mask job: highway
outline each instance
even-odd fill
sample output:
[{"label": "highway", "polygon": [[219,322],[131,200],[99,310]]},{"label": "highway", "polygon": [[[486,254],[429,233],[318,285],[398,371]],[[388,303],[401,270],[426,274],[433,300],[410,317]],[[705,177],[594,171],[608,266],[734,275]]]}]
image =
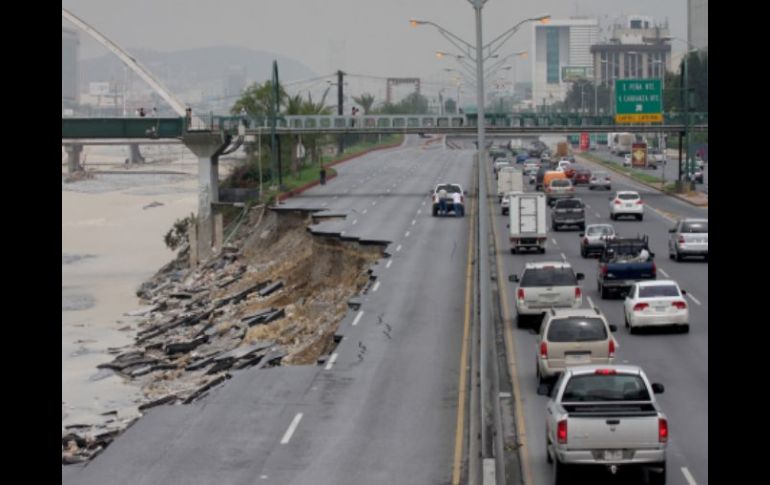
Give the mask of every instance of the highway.
[{"label": "highway", "polygon": [[346,214],[345,219],[323,222],[313,229],[321,232],[388,242],[389,256],[374,267],[375,280],[358,309],[348,311],[337,332],[344,337],[329,362],[316,366],[288,366],[233,372],[233,378],[199,402],[184,406],[162,406],[149,411],[89,465],[62,467],[62,484],[319,484],[450,483],[452,474],[457,428],[458,388],[463,340],[470,218],[433,218],[429,193],[437,182],[449,181],[470,189],[472,178],[472,151],[451,151],[411,136],[401,148],[376,152],[335,167],[339,176],[286,202],[281,208],[327,209],[329,213]]},{"label": "highway", "polygon": [[[503,305],[506,329],[511,330],[515,351],[515,360],[525,427],[526,452],[524,470],[536,484],[550,483],[552,471],[545,458],[545,406],[547,398],[536,394],[536,348],[534,331],[517,328],[515,324],[514,287],[507,280],[507,275],[521,272],[526,262],[568,260],[577,272],[583,272],[584,306],[596,305],[618,329],[615,336],[619,343],[615,362],[641,365],[651,380],[664,383],[666,392],[658,397],[663,410],[668,415],[671,433],[668,451],[668,483],[672,485],[708,484],[708,263],[699,260],[673,261],[668,258],[667,243],[668,229],[673,226],[673,217],[708,217],[708,211],[667,196],[613,173],[613,190],[638,190],[646,203],[644,220],[640,222],[629,219],[609,220],[609,193],[605,191],[591,191],[586,187],[578,187],[576,195],[586,203],[587,223],[612,223],[620,235],[634,236],[638,233],[649,235],[651,250],[655,253],[659,279],[669,278],[677,281],[688,293],[691,327],[690,334],[664,332],[630,335],[624,326],[622,300],[602,300],[597,292],[596,279],[598,263],[595,258],[585,259],[580,256],[578,230],[550,232],[546,254],[510,254],[506,226],[509,217],[500,215],[499,205],[494,203],[498,263],[501,268],[501,292],[507,296],[507,305]],[[593,483],[633,483],[618,475],[614,481],[602,473],[593,473]],[[576,161],[594,170],[600,168],[577,155]]]},{"label": "highway", "polygon": [[[467,457],[456,463],[456,442],[468,425],[467,408],[458,416],[458,406],[467,406],[459,392],[466,347],[470,218],[432,218],[429,193],[437,182],[459,183],[471,192],[474,150],[469,140],[455,143],[464,149],[453,150],[409,136],[402,147],[373,153],[336,166],[339,176],[281,204],[281,209],[321,209],[320,214],[345,216],[314,225],[313,232],[388,243],[387,256],[372,268],[374,280],[358,308],[349,310],[337,333],[344,337],[328,361],[316,366],[287,366],[234,372],[231,380],[192,405],[162,406],[152,409],[88,465],[62,467],[62,484],[344,484],[451,483],[456,464],[467,472]],[[550,233],[546,254],[511,255],[507,239],[507,216],[501,216],[496,196],[490,197],[496,254],[505,337],[513,352],[508,356],[516,393],[514,403],[520,427],[522,469],[527,484],[550,484],[552,469],[545,461],[544,410],[547,398],[536,394],[534,332],[515,327],[514,289],[506,275],[520,273],[526,262],[565,259],[584,275],[584,305],[596,304],[618,328],[617,361],[641,365],[651,379],[667,386],[659,401],[669,420],[668,484],[675,485],[708,484],[708,263],[699,260],[675,262],[667,258],[667,232],[676,217],[707,217],[708,211],[664,195],[613,173],[613,189],[639,190],[647,206],[644,221],[608,220],[609,192],[578,188],[578,195],[587,205],[587,223],[612,223],[621,235],[649,234],[660,279],[670,277],[688,291],[691,323],[690,334],[661,333],[630,335],[623,326],[622,300],[602,300],[596,292],[597,260],[580,258],[578,230]],[[626,476],[608,477],[596,472],[592,483],[634,483]],[[598,167],[577,155],[578,162],[594,169]],[[466,198],[466,212],[471,213],[471,197]]]}]

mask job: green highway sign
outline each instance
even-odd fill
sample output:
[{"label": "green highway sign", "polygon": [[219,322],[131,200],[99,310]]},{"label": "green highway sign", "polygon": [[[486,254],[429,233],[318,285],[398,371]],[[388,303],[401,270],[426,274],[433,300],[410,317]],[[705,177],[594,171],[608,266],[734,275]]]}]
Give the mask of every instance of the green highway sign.
[{"label": "green highway sign", "polygon": [[661,83],[661,79],[624,79],[616,81],[615,87],[616,99],[616,107],[615,122],[620,123],[634,123],[663,122]]}]

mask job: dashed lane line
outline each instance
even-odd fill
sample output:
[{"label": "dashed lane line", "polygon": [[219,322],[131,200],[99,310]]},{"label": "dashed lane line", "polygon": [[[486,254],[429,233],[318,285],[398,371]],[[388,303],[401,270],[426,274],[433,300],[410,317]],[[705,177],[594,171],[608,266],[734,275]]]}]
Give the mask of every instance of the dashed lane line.
[{"label": "dashed lane line", "polygon": [[293,419],[289,427],[283,436],[280,443],[283,444],[288,444],[291,438],[303,416],[303,413],[297,413]]},{"label": "dashed lane line", "polygon": [[693,300],[696,304],[700,306],[702,305],[701,302],[690,293],[687,293],[686,296]]},{"label": "dashed lane line", "polygon": [[332,354],[328,362],[325,367],[325,370],[330,370],[336,361],[338,357],[338,355],[336,352]]},{"label": "dashed lane line", "polygon": [[364,311],[359,311],[359,312],[352,323],[352,326],[356,326],[358,324],[362,317],[364,313]]}]

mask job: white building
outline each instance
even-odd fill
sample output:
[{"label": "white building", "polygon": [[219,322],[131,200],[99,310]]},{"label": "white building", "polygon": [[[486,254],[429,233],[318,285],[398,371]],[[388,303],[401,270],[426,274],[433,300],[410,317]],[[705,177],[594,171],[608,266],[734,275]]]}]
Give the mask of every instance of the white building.
[{"label": "white building", "polygon": [[598,41],[599,34],[598,19],[571,18],[569,19],[553,19],[547,24],[533,23],[532,70],[532,88],[533,104],[537,106],[549,105],[564,100],[572,81],[582,78],[593,78],[593,59],[589,48]]}]

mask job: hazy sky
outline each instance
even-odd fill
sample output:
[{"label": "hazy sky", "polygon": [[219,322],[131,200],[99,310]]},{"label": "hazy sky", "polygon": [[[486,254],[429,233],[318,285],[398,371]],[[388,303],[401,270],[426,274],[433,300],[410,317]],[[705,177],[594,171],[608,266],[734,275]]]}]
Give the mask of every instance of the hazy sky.
[{"label": "hazy sky", "polygon": [[[340,68],[353,73],[380,76],[408,76],[434,78],[446,67],[457,68],[455,60],[436,60],[435,50],[456,51],[433,27],[411,27],[408,20],[412,18],[431,20],[471,43],[475,42],[475,24],[473,10],[468,0],[221,0],[217,1],[171,0],[62,0],[62,5],[126,49],[147,48],[164,51],[219,45],[235,45],[281,54],[298,60],[321,76]],[[597,17],[604,26],[623,15],[632,14],[650,15],[660,22],[668,19],[672,36],[686,38],[687,0],[489,0],[483,10],[485,43],[523,19],[549,13],[556,19],[575,15]],[[531,27],[524,26],[501,50],[502,55],[531,48]],[[81,36],[81,59],[103,55],[106,50],[85,36]],[[517,80],[529,80],[529,60],[519,60],[515,68]],[[674,51],[682,51],[681,43],[673,43]]]}]

